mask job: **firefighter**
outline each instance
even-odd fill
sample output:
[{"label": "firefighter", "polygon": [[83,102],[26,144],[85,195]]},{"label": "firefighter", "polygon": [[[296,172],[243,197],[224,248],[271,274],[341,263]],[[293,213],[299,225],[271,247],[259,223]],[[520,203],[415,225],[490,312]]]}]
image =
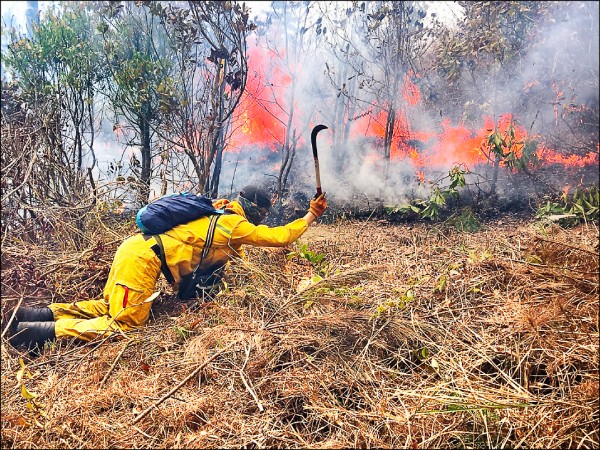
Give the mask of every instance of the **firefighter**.
[{"label": "firefighter", "polygon": [[154,293],[155,285],[162,271],[178,294],[183,290],[194,292],[196,281],[192,275],[204,272],[217,273],[222,270],[227,262],[237,257],[244,257],[243,244],[264,247],[285,247],[297,240],[326,210],[327,204],[324,194],[310,201],[309,210],[304,217],[279,227],[270,227],[260,224],[272,210],[271,198],[266,191],[254,185],[250,185],[241,190],[236,200],[218,199],[212,204],[218,209],[225,209],[226,214],[219,215],[215,223],[212,243],[205,257],[201,260],[212,217],[203,217],[175,227],[159,236],[166,265],[162,263],[156,237],[138,234],[128,238],[117,249],[103,293],[103,298],[69,303],[53,303],[41,308],[21,307],[17,310],[11,326],[9,342],[16,347],[41,348],[45,342],[70,337],[85,341],[107,336],[119,330],[125,331],[142,326],[148,321],[152,302],[158,295]]}]

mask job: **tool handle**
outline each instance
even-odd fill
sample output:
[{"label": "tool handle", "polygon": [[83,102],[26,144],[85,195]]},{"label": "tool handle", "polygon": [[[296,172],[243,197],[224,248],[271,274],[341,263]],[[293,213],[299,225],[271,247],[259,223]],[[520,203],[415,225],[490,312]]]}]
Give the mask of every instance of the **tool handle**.
[{"label": "tool handle", "polygon": [[315,165],[316,183],[316,194],[314,198],[316,199],[322,192],[321,186],[320,175],[319,163],[317,158],[315,158],[314,161]]}]

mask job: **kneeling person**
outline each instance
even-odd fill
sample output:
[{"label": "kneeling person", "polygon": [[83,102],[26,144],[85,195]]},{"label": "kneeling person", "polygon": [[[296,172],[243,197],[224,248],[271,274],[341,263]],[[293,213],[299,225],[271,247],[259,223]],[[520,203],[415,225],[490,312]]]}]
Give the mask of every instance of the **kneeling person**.
[{"label": "kneeling person", "polygon": [[219,199],[213,202],[215,209],[225,209],[225,214],[217,216],[211,245],[206,245],[208,252],[202,258],[212,217],[203,217],[175,227],[157,236],[138,234],[128,238],[117,249],[103,293],[103,298],[72,303],[53,303],[43,308],[20,307],[16,312],[14,322],[11,326],[11,345],[34,347],[55,339],[73,337],[86,342],[119,330],[126,331],[145,325],[149,318],[152,303],[158,294],[154,293],[155,285],[161,273],[161,259],[155,250],[158,244],[162,244],[167,271],[163,266],[163,273],[172,275],[170,282],[181,298],[194,297],[199,272],[219,276],[226,263],[237,257],[245,257],[242,245],[249,245],[263,247],[285,247],[296,241],[326,210],[327,204],[324,194],[310,201],[309,210],[304,217],[279,227],[270,227],[260,224],[272,210],[272,204],[267,191],[251,185],[241,190],[236,200]]}]

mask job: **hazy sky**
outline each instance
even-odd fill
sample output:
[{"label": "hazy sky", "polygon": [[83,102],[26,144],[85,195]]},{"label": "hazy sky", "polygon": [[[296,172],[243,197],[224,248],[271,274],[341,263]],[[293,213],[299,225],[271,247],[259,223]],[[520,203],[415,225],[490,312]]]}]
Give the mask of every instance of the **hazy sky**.
[{"label": "hazy sky", "polygon": [[[8,1],[2,0],[0,5],[2,18],[5,23],[10,24],[11,19],[17,24],[24,27],[25,21],[25,11],[27,7],[27,1]],[[50,2],[46,1],[41,1],[37,3],[39,9],[45,9]]]},{"label": "hazy sky", "polygon": [[0,5],[3,25],[5,23],[10,24],[11,16],[15,16],[14,20],[15,20],[21,23],[17,18],[24,18],[24,14],[26,2],[10,1],[1,1]]},{"label": "hazy sky", "polygon": [[[8,1],[2,0],[0,3],[2,19],[8,24],[10,24],[11,18],[20,26],[24,26],[25,22],[25,11],[27,7],[27,1]],[[259,15],[270,8],[271,1],[253,1],[247,3],[251,10],[251,18],[258,14]],[[47,8],[54,2],[50,1],[38,1],[38,7],[41,11]]]}]

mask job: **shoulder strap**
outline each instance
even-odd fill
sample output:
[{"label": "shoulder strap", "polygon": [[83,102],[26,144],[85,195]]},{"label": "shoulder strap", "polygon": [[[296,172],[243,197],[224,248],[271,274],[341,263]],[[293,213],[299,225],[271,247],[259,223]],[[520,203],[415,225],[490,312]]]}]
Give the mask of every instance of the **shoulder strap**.
[{"label": "shoulder strap", "polygon": [[192,273],[192,278],[194,278],[201,264],[204,259],[208,254],[213,241],[215,231],[217,222],[221,214],[211,216],[211,220],[208,228],[205,242],[203,250],[201,254],[201,258],[198,264]]},{"label": "shoulder strap", "polygon": [[217,221],[220,215],[212,215],[210,223],[207,232],[206,238],[204,246],[199,264],[200,265],[206,256],[207,256],[213,241]]},{"label": "shoulder strap", "polygon": [[158,244],[150,248],[158,255],[161,262],[161,270],[167,281],[171,284],[173,284],[175,280],[167,264],[165,254],[164,247],[159,234],[153,236]]},{"label": "shoulder strap", "polygon": [[[175,280],[168,266],[166,261],[164,247],[160,235],[144,235],[145,240],[151,237],[155,237],[156,244],[150,248],[158,255],[161,262],[161,271],[169,283],[173,284]],[[213,241],[217,221],[221,214],[211,216],[210,223],[208,229],[204,247],[202,252],[200,261],[196,269],[198,268],[208,253]]]}]

